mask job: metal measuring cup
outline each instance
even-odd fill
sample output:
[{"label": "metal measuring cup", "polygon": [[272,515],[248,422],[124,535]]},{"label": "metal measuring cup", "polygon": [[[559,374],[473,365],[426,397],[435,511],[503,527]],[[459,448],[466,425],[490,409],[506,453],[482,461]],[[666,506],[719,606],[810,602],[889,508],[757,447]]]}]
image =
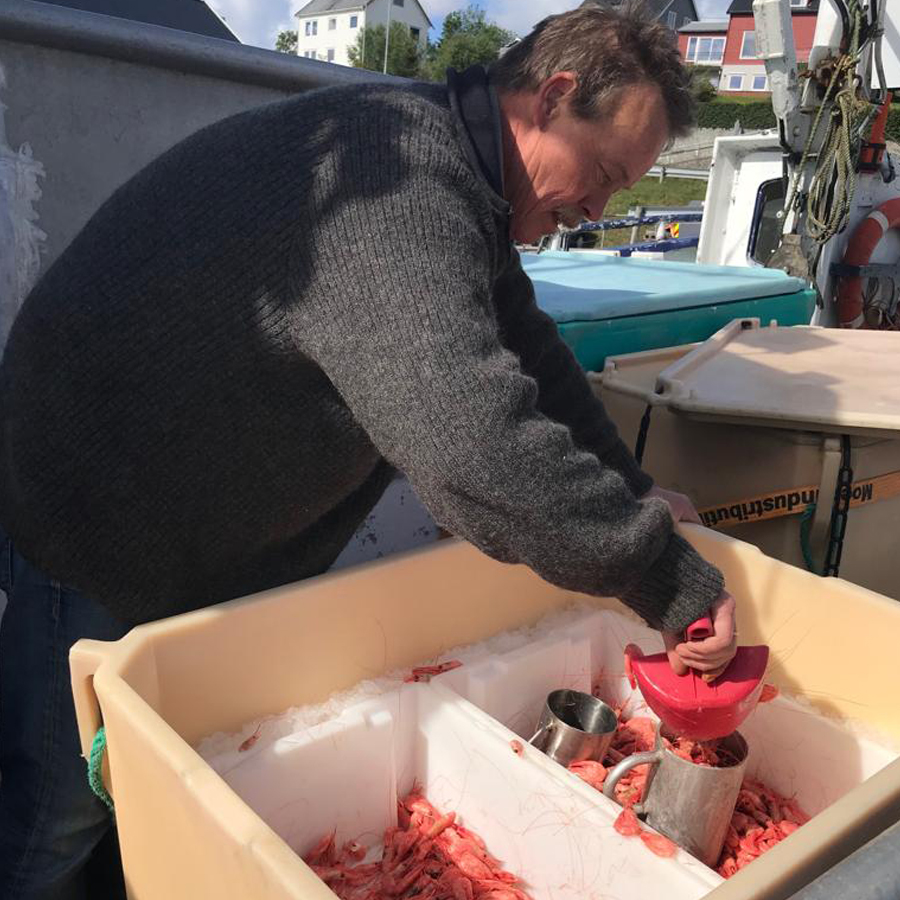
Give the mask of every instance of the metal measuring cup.
[{"label": "metal measuring cup", "polygon": [[634,811],[650,825],[707,865],[713,868],[718,862],[743,779],[749,747],[738,731],[719,741],[718,750],[731,756],[733,765],[719,768],[698,765],[682,758],[665,748],[662,742],[663,736],[671,740],[673,736],[658,724],[654,751],[627,756],[609,772],[604,783],[604,795],[615,800],[614,789],[620,778],[636,765],[649,764],[650,768],[642,802],[634,806]]},{"label": "metal measuring cup", "polygon": [[560,689],[550,693],[546,699],[537,730],[529,742],[559,764],[567,766],[572,762],[590,759],[600,761],[605,755],[614,735],[618,722],[616,714],[612,708],[594,696],[576,690]]}]

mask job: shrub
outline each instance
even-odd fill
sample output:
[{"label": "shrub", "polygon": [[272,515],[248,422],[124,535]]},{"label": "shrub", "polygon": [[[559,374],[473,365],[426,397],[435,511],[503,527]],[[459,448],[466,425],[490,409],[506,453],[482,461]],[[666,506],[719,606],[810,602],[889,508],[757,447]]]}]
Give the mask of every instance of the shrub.
[{"label": "shrub", "polygon": [[[740,103],[718,100],[714,102],[703,102],[698,105],[698,127],[722,129],[731,129],[736,121],[740,121],[744,130],[756,130],[776,127],[776,121],[771,105],[768,101],[759,101]],[[892,107],[889,112],[886,127],[886,139],[900,144],[900,109]]]},{"label": "shrub", "polygon": [[762,101],[746,103],[740,103],[724,101],[717,101],[698,104],[698,127],[725,129],[731,129],[738,120],[745,130],[758,130],[776,127],[775,116],[769,101]]},{"label": "shrub", "polygon": [[885,133],[887,139],[895,142],[900,143],[900,109],[891,108],[889,112],[886,126]]}]

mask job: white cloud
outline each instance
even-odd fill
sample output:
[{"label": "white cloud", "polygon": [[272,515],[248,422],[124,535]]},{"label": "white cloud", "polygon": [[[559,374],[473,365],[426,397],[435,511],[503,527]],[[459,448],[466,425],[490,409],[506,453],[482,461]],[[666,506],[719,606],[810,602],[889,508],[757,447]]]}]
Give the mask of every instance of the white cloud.
[{"label": "white cloud", "polygon": [[[566,11],[580,4],[580,0],[507,0],[422,0],[423,5],[431,20],[442,19],[445,15],[453,11],[465,9],[470,2],[484,10],[488,19],[509,30],[521,35],[527,34],[537,22],[549,15]],[[435,34],[432,39],[436,40],[439,34]]]},{"label": "white cloud", "polygon": [[488,0],[484,7],[488,17],[499,25],[522,36],[530,32],[535,25],[548,16],[568,11],[580,5],[581,0],[531,0],[527,3],[520,0]]},{"label": "white cloud", "polygon": [[208,4],[224,19],[227,25],[244,44],[273,49],[279,31],[296,28],[296,21],[292,16],[303,4],[303,0],[207,0]]},{"label": "white cloud", "polygon": [[[581,0],[531,0],[527,3],[520,0],[486,0],[481,5],[486,11],[488,18],[505,28],[523,36],[545,17],[570,10],[580,5]],[[731,0],[697,0],[697,10],[701,18],[724,18]],[[439,5],[457,9],[460,5],[460,0],[440,0]],[[436,0],[425,0],[431,4]]]},{"label": "white cloud", "polygon": [[464,8],[466,5],[465,0],[422,0],[422,5],[429,17],[433,20],[436,18],[445,16],[447,13]]},{"label": "white cloud", "polygon": [[697,9],[698,15],[702,18],[724,19],[727,18],[727,9],[730,4],[729,0],[696,0],[695,4]]}]

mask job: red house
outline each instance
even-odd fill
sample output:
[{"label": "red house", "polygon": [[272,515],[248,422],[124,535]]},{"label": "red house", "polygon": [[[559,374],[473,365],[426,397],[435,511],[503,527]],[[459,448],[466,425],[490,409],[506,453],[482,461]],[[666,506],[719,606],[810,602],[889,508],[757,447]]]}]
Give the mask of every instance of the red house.
[{"label": "red house", "polygon": [[[756,58],[756,42],[751,0],[733,0],[728,10],[729,19],[719,84],[719,93],[729,95],[754,95],[769,90],[763,61]],[[813,42],[819,0],[790,0],[795,47],[798,62],[807,63]]]},{"label": "red house", "polygon": [[[728,9],[728,20],[702,20],[685,23],[678,31],[678,45],[685,62],[692,65],[721,66],[719,79],[711,79],[721,94],[752,96],[769,90],[763,61],[756,58],[755,31],[751,0],[734,0]],[[790,0],[795,46],[798,62],[807,63],[812,45],[819,0]]]}]

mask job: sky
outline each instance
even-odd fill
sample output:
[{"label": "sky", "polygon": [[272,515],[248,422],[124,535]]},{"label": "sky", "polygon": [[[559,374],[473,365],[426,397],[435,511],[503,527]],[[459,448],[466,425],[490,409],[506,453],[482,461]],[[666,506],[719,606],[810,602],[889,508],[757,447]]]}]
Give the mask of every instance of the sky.
[{"label": "sky", "polygon": [[[272,49],[279,31],[295,28],[294,13],[305,4],[306,0],[207,0],[208,5],[215,10],[242,42],[250,45]],[[488,19],[517,34],[524,35],[539,21],[548,15],[565,11],[578,6],[581,0],[479,0],[476,4],[485,10]],[[439,37],[444,16],[449,12],[466,7],[468,0],[421,0],[424,9],[435,26],[429,35],[432,42]],[[730,0],[694,0],[701,18],[723,18]]]}]

